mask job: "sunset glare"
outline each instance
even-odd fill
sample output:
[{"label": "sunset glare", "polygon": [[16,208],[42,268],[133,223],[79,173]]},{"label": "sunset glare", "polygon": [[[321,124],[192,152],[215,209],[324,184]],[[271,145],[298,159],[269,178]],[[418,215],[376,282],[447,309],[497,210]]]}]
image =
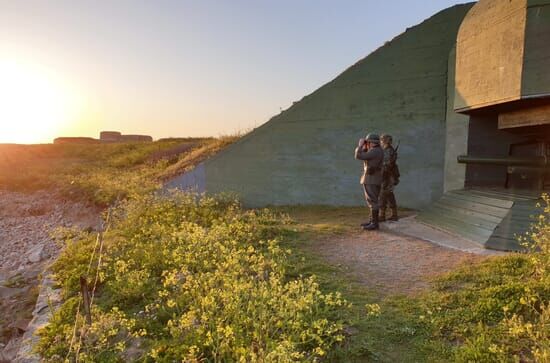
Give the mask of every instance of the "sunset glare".
[{"label": "sunset glare", "polygon": [[130,1],[59,0],[54,2],[36,0],[0,1],[0,142],[29,143],[50,143],[57,137],[98,137],[101,131],[114,130],[129,134],[146,134],[154,138],[219,136],[238,133],[258,127],[334,78],[347,68],[409,27],[419,23],[457,1],[449,0],[423,0],[414,2],[414,11],[402,11],[411,1],[298,1],[285,0],[264,2],[251,0],[227,1],[202,0]]},{"label": "sunset glare", "polygon": [[53,138],[61,132],[64,125],[68,124],[74,116],[76,107],[74,97],[60,80],[56,78],[55,73],[45,67],[8,60],[0,60],[0,104],[0,142],[34,143]]}]

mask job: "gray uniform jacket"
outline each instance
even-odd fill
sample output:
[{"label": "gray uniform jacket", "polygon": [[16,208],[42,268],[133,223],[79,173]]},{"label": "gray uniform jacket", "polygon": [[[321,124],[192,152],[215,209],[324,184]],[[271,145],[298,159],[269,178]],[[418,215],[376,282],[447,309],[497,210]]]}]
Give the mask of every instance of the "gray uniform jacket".
[{"label": "gray uniform jacket", "polygon": [[[364,161],[364,171],[360,181],[361,184],[368,185],[374,184],[375,185],[382,185],[382,169],[384,157],[384,152],[382,148],[378,146],[379,147],[374,147],[367,151],[363,151],[362,148],[358,147],[355,150],[355,158]],[[371,169],[369,172],[369,168]]]}]

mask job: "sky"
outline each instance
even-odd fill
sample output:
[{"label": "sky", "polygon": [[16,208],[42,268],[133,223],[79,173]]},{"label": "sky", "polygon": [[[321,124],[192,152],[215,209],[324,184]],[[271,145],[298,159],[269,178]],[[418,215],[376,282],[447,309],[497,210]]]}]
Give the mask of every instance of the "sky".
[{"label": "sky", "polygon": [[339,0],[225,0],[160,0],[156,1],[128,0],[49,0],[0,0],[0,142],[34,143],[51,141],[56,136],[98,136],[100,130],[115,130],[132,134],[147,134],[155,137],[216,136],[245,131],[263,124],[271,117],[334,78],[347,68],[392,38],[443,9],[456,4],[457,0]]}]

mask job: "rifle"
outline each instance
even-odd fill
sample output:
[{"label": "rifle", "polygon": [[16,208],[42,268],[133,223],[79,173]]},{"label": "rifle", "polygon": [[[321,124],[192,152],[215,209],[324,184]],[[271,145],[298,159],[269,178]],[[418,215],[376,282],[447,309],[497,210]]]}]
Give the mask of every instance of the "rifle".
[{"label": "rifle", "polygon": [[394,185],[396,185],[399,183],[400,173],[399,168],[397,162],[398,154],[398,150],[400,146],[400,140],[399,140],[395,149],[395,159],[393,165],[394,163],[394,171],[393,169],[394,174],[395,182],[394,180]]}]

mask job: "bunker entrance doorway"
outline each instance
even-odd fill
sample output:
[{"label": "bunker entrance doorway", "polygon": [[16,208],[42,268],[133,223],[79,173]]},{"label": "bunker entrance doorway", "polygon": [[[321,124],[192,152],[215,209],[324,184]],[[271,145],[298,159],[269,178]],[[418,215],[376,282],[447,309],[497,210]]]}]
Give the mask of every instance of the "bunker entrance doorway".
[{"label": "bunker entrance doorway", "polygon": [[466,164],[465,188],[484,188],[499,189],[509,191],[523,191],[540,194],[540,192],[550,190],[550,125],[527,126],[504,128],[499,126],[498,114],[470,115],[468,139],[468,155],[458,156],[458,162]]}]

